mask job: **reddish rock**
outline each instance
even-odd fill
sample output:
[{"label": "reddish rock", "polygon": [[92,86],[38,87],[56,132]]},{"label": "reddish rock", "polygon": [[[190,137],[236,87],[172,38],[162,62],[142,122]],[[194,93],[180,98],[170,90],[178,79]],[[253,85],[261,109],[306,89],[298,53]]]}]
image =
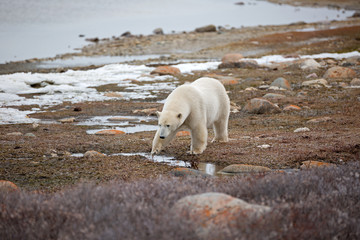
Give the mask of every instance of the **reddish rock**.
[{"label": "reddish rock", "polygon": [[214,78],[218,80],[224,85],[234,85],[238,84],[240,79],[239,78],[235,78],[230,76],[224,76],[216,74],[208,74],[204,76]]},{"label": "reddish rock", "polygon": [[176,136],[190,136],[190,132],[188,131],[181,131],[177,132]]},{"label": "reddish rock", "polygon": [[120,130],[112,129],[108,129],[110,130],[102,130],[95,133],[97,135],[113,135],[124,134],[126,133]]},{"label": "reddish rock", "polygon": [[228,53],[230,54],[225,54],[222,58],[222,60],[221,58],[222,63],[230,63],[239,62],[243,57],[243,55],[236,53]]},{"label": "reddish rock", "polygon": [[243,111],[250,113],[258,114],[271,113],[277,113],[281,112],[281,109],[279,107],[267,100],[259,98],[256,98],[252,99],[247,103],[243,109]]},{"label": "reddish rock", "polygon": [[341,67],[337,66],[336,67],[332,67],[325,72],[324,77],[325,78],[333,79],[336,78],[352,78],[356,76],[356,72],[350,68],[345,67]]},{"label": "reddish rock", "polygon": [[264,214],[268,213],[272,208],[255,204],[250,204],[242,200],[223,193],[209,192],[200,194],[188,196],[181,199],[174,204],[173,209],[174,213],[180,217],[187,219],[200,239],[214,239],[214,235],[218,234],[224,229],[235,228],[239,220],[246,222],[246,220],[253,220],[257,218],[261,218]]},{"label": "reddish rock", "polygon": [[300,168],[301,169],[303,170],[308,169],[319,167],[324,167],[335,166],[337,165],[329,163],[316,161],[308,160],[310,161],[306,161],[302,162],[302,164]]},{"label": "reddish rock", "polygon": [[171,75],[173,76],[181,74],[180,70],[178,69],[180,68],[169,66],[160,66],[158,67],[150,73],[152,74],[165,75]]},{"label": "reddish rock", "polygon": [[298,106],[294,105],[289,105],[283,108],[285,109],[282,110],[287,111],[298,111],[302,109]]},{"label": "reddish rock", "polygon": [[10,181],[4,180],[0,180],[0,192],[7,192],[18,191],[19,189],[15,184]]}]

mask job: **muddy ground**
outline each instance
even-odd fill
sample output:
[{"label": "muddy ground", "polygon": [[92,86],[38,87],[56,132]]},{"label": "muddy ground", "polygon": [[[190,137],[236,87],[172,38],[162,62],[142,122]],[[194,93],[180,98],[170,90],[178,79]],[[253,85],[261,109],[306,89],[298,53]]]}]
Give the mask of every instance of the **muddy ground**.
[{"label": "muddy ground", "polygon": [[[242,111],[230,114],[229,131],[231,141],[227,143],[210,143],[213,131],[210,130],[208,147],[203,154],[194,156],[186,153],[189,148],[190,136],[177,137],[163,152],[164,155],[190,162],[194,169],[201,162],[213,163],[220,167],[224,167],[230,164],[241,163],[264,166],[274,169],[298,169],[303,161],[310,160],[339,164],[360,159],[360,88],[348,88],[351,78],[329,80],[331,88],[322,87],[318,88],[300,87],[302,83],[310,73],[316,73],[321,78],[327,69],[333,66],[345,65],[355,70],[358,78],[360,77],[360,61],[350,63],[345,60],[316,59],[324,66],[317,70],[310,71],[289,67],[267,68],[237,68],[219,69],[187,75],[183,74],[177,77],[179,84],[207,75],[232,77],[240,81],[236,84],[226,86],[231,101],[242,108],[249,99],[263,96],[267,93],[278,93],[286,95],[284,99],[273,101],[282,108],[290,104],[300,106],[300,111],[283,111],[277,114],[250,114]],[[53,107],[41,113],[33,114],[29,117],[46,120],[57,120],[75,116],[75,123],[40,123],[38,127],[28,124],[0,125],[0,179],[8,180],[27,190],[55,191],[76,183],[86,181],[104,182],[115,179],[121,179],[129,181],[166,175],[175,167],[153,162],[139,156],[108,156],[115,153],[127,153],[150,152],[154,131],[110,136],[87,134],[86,130],[94,127],[76,125],[77,121],[93,116],[109,116],[114,115],[137,116],[146,114],[133,112],[134,110],[155,108],[161,110],[162,104],[156,102],[166,98],[166,92],[151,101],[144,102],[119,100],[101,102],[67,103]],[[162,61],[177,62],[187,59],[217,59],[230,52],[241,53],[245,56],[259,56],[273,54],[296,56],[300,54],[313,54],[327,52],[340,52],[360,51],[360,18],[353,18],[346,21],[307,24],[300,23],[283,26],[264,26],[226,30],[210,33],[189,33],[165,35],[135,36],[104,40],[83,48],[80,54],[69,54],[58,57],[63,58],[76,55],[92,56],[96,55],[149,54],[169,54],[164,58],[132,63],[136,64],[154,64]],[[67,69],[38,69],[36,65],[37,59],[24,62],[5,64],[0,66],[2,74],[20,71],[45,72],[65,71]],[[285,77],[292,85],[292,91],[262,90],[244,91],[248,87],[258,87],[265,84],[269,84],[278,77]],[[108,155],[92,158],[78,157],[70,155],[76,153],[84,153],[91,149]],[[99,86],[98,91],[117,91],[116,85]],[[310,123],[306,121],[321,117],[329,117],[327,121],[318,123]],[[294,129],[307,126],[311,131],[294,134]],[[14,132],[22,132],[20,136],[8,135]],[[35,106],[23,106],[19,109],[30,109]],[[271,148],[258,148],[267,143]],[[312,28],[304,32],[295,30]],[[36,136],[24,136],[31,132]],[[184,50],[181,54],[173,49]],[[156,124],[155,120],[146,124]]]}]

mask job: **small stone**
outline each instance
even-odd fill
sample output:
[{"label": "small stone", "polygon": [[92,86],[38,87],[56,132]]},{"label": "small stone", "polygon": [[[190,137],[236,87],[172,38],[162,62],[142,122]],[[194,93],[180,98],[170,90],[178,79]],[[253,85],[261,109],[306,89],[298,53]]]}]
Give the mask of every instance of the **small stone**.
[{"label": "small stone", "polygon": [[13,182],[5,180],[0,180],[0,192],[11,192],[18,191],[19,189]]},{"label": "small stone", "polygon": [[321,66],[318,62],[313,59],[304,59],[306,60],[302,60],[300,64],[300,68],[304,70],[315,70],[320,68]]},{"label": "small stone", "polygon": [[181,74],[180,70],[178,69],[180,68],[169,66],[160,66],[158,67],[150,73],[153,75],[155,74],[160,75],[170,75],[175,76]]},{"label": "small stone", "polygon": [[269,85],[272,86],[273,86],[281,88],[288,90],[291,90],[291,86],[289,82],[285,78],[281,77],[280,77],[276,79]]},{"label": "small stone", "polygon": [[352,79],[352,81],[350,83],[351,86],[360,86],[360,79],[359,78],[356,78]]},{"label": "small stone", "polygon": [[132,36],[131,32],[129,31],[127,31],[122,34],[120,35],[123,37],[128,37]]},{"label": "small stone", "polygon": [[259,98],[256,98],[252,99],[247,103],[243,109],[243,111],[250,113],[258,114],[271,113],[277,113],[281,112],[281,109],[276,105],[267,100]]},{"label": "small stone", "polygon": [[260,67],[255,60],[238,60],[240,61],[233,62],[221,63],[218,67],[219,69],[226,68],[240,68],[255,69]]},{"label": "small stone", "polygon": [[114,135],[125,134],[125,132],[120,130],[112,129],[108,129],[110,130],[102,130],[95,133],[95,135]]},{"label": "small stone", "polygon": [[308,161],[304,161],[300,167],[300,169],[305,170],[305,169],[309,169],[318,167],[322,167],[337,166],[334,164],[324,162],[314,161],[310,160]]},{"label": "small stone", "polygon": [[286,98],[286,96],[281,94],[272,93],[268,93],[264,95],[263,98],[268,99],[277,100]]},{"label": "small stone", "polygon": [[216,31],[216,26],[211,24],[212,25],[209,25],[201,27],[195,29],[195,32],[201,33],[210,32],[216,32],[217,30]]},{"label": "small stone", "polygon": [[306,76],[307,79],[312,78],[318,78],[318,75],[316,73],[312,73]]},{"label": "small stone", "polygon": [[59,122],[64,123],[73,123],[75,120],[75,118],[73,117],[69,118],[66,118],[58,120]]},{"label": "small stone", "polygon": [[164,33],[162,28],[157,28],[153,30],[153,33],[156,35],[163,35]]},{"label": "small stone", "polygon": [[118,98],[123,98],[123,95],[121,93],[115,92],[107,92],[103,95],[107,97]]},{"label": "small stone", "polygon": [[257,147],[262,149],[266,149],[272,147],[268,144],[265,144],[261,145],[257,146]]},{"label": "small stone", "polygon": [[32,133],[27,133],[23,136],[28,137],[36,137],[36,135]]},{"label": "small stone", "polygon": [[283,108],[285,109],[282,110],[287,111],[298,111],[302,109],[298,106],[294,105],[289,105]]},{"label": "small stone", "polygon": [[32,126],[33,129],[35,130],[39,128],[39,124],[37,123],[33,123]]},{"label": "small stone", "polygon": [[294,130],[294,133],[305,132],[311,131],[310,130],[310,129],[306,127],[302,127],[304,128],[298,128]]},{"label": "small stone", "polygon": [[356,76],[356,72],[350,68],[345,67],[341,67],[337,66],[336,67],[332,67],[325,72],[324,77],[325,78],[333,79],[340,78],[353,78]]},{"label": "small stone", "polygon": [[322,118],[318,118],[312,119],[307,121],[307,123],[318,123],[327,122],[331,120],[331,118],[329,117],[320,117]]},{"label": "small stone", "polygon": [[249,87],[244,90],[246,91],[257,91],[258,89],[253,87]]},{"label": "small stone", "polygon": [[311,86],[309,87],[313,86],[311,87],[318,86],[323,86],[329,88],[331,87],[325,79],[318,79],[314,80],[310,80],[302,82],[302,86],[306,87]]},{"label": "small stone", "polygon": [[239,62],[243,57],[243,55],[238,53],[228,53],[230,54],[225,54],[222,58],[222,60],[221,58],[222,63],[230,63]]},{"label": "small stone", "polygon": [[20,136],[24,135],[20,132],[10,132],[12,133],[8,133],[5,135],[10,136]]},{"label": "small stone", "polygon": [[270,86],[268,85],[262,85],[258,87],[258,89],[262,90],[266,90],[269,89]]},{"label": "small stone", "polygon": [[82,108],[80,107],[74,107],[73,111],[78,112],[82,111]]},{"label": "small stone", "polygon": [[236,103],[232,102],[230,102],[230,112],[232,113],[236,113],[240,111],[241,110],[241,106],[236,105]]},{"label": "small stone", "polygon": [[[219,173],[252,173],[267,172],[272,171],[271,169],[266,167],[260,166],[251,165],[245,164],[232,164],[219,171]],[[268,148],[267,146],[264,148]],[[266,145],[268,144],[263,144]],[[263,146],[262,144],[261,146]],[[269,146],[270,148],[270,145]]]},{"label": "small stone", "polygon": [[92,150],[85,152],[84,157],[87,158],[101,157],[105,157],[106,155],[96,151]]},{"label": "small stone", "polygon": [[190,136],[190,132],[188,131],[180,131],[176,133],[176,136],[179,136],[177,137],[182,136]]}]

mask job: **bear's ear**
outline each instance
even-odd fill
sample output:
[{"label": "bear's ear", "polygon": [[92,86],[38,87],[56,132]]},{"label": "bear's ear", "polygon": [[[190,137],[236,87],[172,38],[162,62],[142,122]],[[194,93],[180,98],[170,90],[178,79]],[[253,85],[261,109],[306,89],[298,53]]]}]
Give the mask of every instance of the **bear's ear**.
[{"label": "bear's ear", "polygon": [[180,112],[177,116],[177,118],[181,119],[182,115]]},{"label": "bear's ear", "polygon": [[160,117],[161,113],[162,112],[156,111],[156,114],[158,118]]}]

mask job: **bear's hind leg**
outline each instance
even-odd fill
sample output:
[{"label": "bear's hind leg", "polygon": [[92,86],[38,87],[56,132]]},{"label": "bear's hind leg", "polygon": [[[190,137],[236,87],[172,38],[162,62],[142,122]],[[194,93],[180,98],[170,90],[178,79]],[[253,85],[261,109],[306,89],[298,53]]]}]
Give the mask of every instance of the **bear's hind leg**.
[{"label": "bear's hind leg", "polygon": [[219,121],[214,123],[214,132],[215,136],[212,142],[217,142],[215,141],[222,142],[228,142],[228,122],[227,120],[225,121]]},{"label": "bear's hind leg", "polygon": [[203,126],[199,126],[191,130],[191,143],[190,154],[200,154],[206,149],[207,143],[207,137],[208,135],[207,128]]}]

